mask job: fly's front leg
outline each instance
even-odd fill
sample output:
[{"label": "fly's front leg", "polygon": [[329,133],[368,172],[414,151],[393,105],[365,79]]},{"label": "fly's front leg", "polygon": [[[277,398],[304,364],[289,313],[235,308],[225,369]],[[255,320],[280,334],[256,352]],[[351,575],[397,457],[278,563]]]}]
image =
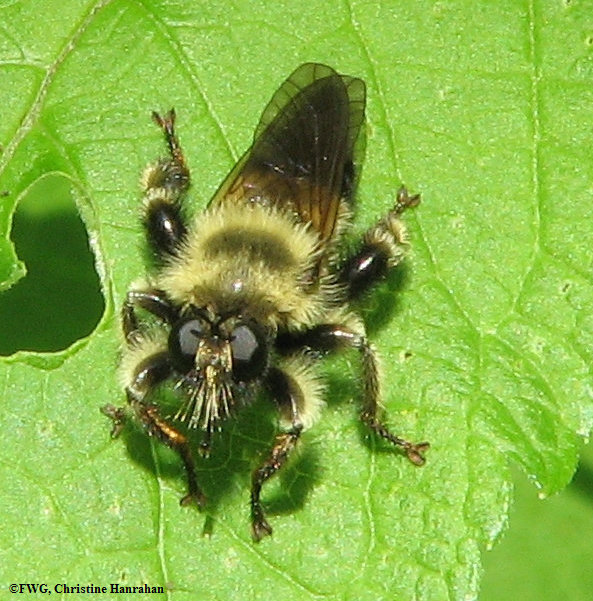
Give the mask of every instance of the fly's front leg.
[{"label": "fly's front leg", "polygon": [[418,205],[420,201],[420,195],[409,195],[404,186],[398,192],[397,199],[394,207],[381,219],[365,233],[362,244],[357,253],[347,259],[340,272],[339,279],[346,288],[350,299],[357,298],[385,276],[391,268],[395,267],[403,258],[407,242],[406,237],[406,229],[400,218],[401,214],[407,209]]},{"label": "fly's front leg", "polygon": [[285,433],[281,433],[276,435],[270,454],[264,463],[252,473],[251,504],[252,536],[255,542],[259,542],[264,536],[272,535],[272,529],[266,518],[260,499],[261,491],[263,484],[281,468],[286,462],[291,452],[295,447],[302,431],[302,427],[298,426]]},{"label": "fly's front leg", "polygon": [[[267,385],[277,404],[282,420],[287,426],[287,430],[276,435],[268,457],[252,474],[251,501],[252,536],[257,543],[264,537],[271,534],[272,529],[265,516],[260,497],[263,484],[279,470],[284,466],[290,454],[297,444],[304,427],[303,421],[310,421],[307,412],[315,411],[317,406],[321,404],[319,387],[315,383],[315,378],[306,365],[293,363],[284,370],[274,367],[269,370],[266,380]],[[303,389],[308,390],[310,398],[305,398]]]},{"label": "fly's front leg", "polygon": [[278,350],[282,353],[290,354],[299,349],[305,348],[323,354],[349,348],[356,348],[361,353],[363,376],[363,407],[360,415],[363,422],[378,435],[403,450],[410,461],[416,465],[423,465],[425,461],[423,454],[430,446],[428,442],[412,443],[393,434],[379,418],[380,400],[380,379],[376,352],[367,340],[363,325],[353,315],[346,315],[343,323],[335,323],[321,324],[303,332],[297,333],[282,334],[277,340]]},{"label": "fly's front leg", "polygon": [[132,393],[128,390],[128,398],[138,418],[143,424],[149,433],[177,452],[183,462],[187,477],[188,493],[180,499],[180,503],[183,507],[195,502],[200,509],[204,507],[206,500],[204,495],[198,486],[197,481],[194,462],[187,437],[180,432],[161,417],[156,406],[146,404],[141,400],[134,398]]},{"label": "fly's front leg", "polygon": [[177,312],[163,291],[155,288],[149,288],[142,290],[131,290],[127,293],[126,298],[122,307],[122,326],[125,337],[129,344],[136,343],[136,338],[140,333],[138,316],[136,314],[136,307],[139,307],[151,313],[163,321],[172,324],[177,317]]},{"label": "fly's front leg", "polygon": [[[205,498],[197,484],[194,462],[187,437],[172,426],[161,416],[157,407],[146,402],[146,398],[152,389],[171,375],[171,366],[168,354],[165,350],[148,356],[141,361],[133,373],[126,389],[126,393],[129,405],[133,412],[134,416],[144,427],[150,436],[153,436],[177,452],[183,463],[186,471],[188,486],[188,494],[181,499],[181,504],[186,505],[194,501],[200,508],[204,506]],[[106,405],[100,410],[113,420],[112,437],[119,435],[124,426],[126,413],[124,408],[117,408],[112,405]]]}]

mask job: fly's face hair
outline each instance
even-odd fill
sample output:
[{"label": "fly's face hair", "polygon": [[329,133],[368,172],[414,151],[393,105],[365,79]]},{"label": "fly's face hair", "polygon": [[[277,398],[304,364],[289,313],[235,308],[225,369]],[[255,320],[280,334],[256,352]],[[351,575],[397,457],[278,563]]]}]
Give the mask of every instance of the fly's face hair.
[{"label": "fly's face hair", "polygon": [[[211,438],[222,422],[248,404],[262,388],[278,409],[280,426],[267,459],[251,474],[251,530],[255,541],[272,532],[260,501],[261,486],[283,466],[302,434],[318,420],[325,390],[318,374],[318,360],[327,354],[350,348],[359,351],[363,384],[361,418],[374,433],[401,449],[414,464],[421,465],[428,443],[413,444],[393,434],[380,419],[380,379],[376,352],[368,340],[363,323],[350,304],[403,259],[407,237],[400,215],[420,201],[401,187],[394,206],[365,233],[355,252],[344,253],[343,237],[349,226],[356,178],[355,149],[364,118],[365,88],[362,80],[342,75],[325,65],[309,63],[298,68],[277,91],[263,113],[252,144],[223,183],[204,212],[189,220],[185,200],[191,178],[176,134],[174,111],[152,117],[164,133],[170,154],[147,167],[141,180],[144,193],[143,222],[156,267],[143,284],[131,288],[122,307],[122,323],[126,342],[119,375],[129,404],[123,409],[108,405],[101,410],[114,420],[113,436],[120,432],[128,414],[143,425],[147,433],[178,452],[187,473],[188,491],[180,503],[203,506],[206,500],[199,486],[187,434],[192,428],[201,432],[200,451],[207,455]],[[179,390],[178,410],[165,415],[155,387],[168,380]]]}]

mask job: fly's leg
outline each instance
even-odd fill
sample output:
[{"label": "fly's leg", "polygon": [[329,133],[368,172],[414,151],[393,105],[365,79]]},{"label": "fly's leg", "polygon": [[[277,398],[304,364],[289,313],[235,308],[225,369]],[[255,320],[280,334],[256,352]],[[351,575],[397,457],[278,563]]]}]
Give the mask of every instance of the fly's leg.
[{"label": "fly's leg", "polygon": [[296,427],[285,433],[281,433],[276,435],[270,454],[264,463],[253,472],[252,477],[251,503],[252,536],[255,542],[259,542],[264,536],[272,535],[272,529],[266,518],[260,499],[261,491],[263,484],[280,469],[286,462],[290,453],[295,447],[300,436],[302,428]]},{"label": "fly's leg", "polygon": [[[290,454],[297,444],[303,429],[303,424],[301,420],[301,412],[306,410],[308,404],[316,404],[318,399],[305,399],[303,393],[303,387],[312,388],[300,385],[313,378],[312,374],[306,370],[291,373],[275,367],[269,370],[266,381],[268,387],[276,401],[283,420],[288,426],[287,430],[276,435],[268,457],[252,474],[251,503],[252,537],[258,543],[263,537],[272,534],[272,529],[265,516],[260,497],[263,484],[284,466]],[[303,382],[298,382],[299,377]]]},{"label": "fly's leg", "polygon": [[[161,416],[157,407],[146,402],[147,396],[154,387],[171,375],[171,366],[168,354],[165,350],[150,355],[141,361],[133,373],[131,380],[126,389],[127,399],[134,416],[144,427],[150,436],[154,437],[178,453],[184,465],[187,477],[188,492],[181,500],[182,506],[194,502],[202,509],[206,500],[197,483],[195,467],[187,437],[172,426]],[[100,410],[113,420],[112,438],[118,436],[123,428],[126,416],[125,408],[117,408],[112,405],[106,405]]]},{"label": "fly's leg", "polygon": [[420,201],[420,195],[409,195],[404,186],[398,192],[396,203],[389,212],[364,234],[362,244],[357,253],[347,259],[340,272],[339,277],[340,282],[346,286],[348,298],[353,299],[358,297],[369,289],[387,274],[390,269],[400,263],[405,254],[405,250],[407,242],[405,227],[399,216],[407,209],[418,205]]},{"label": "fly's leg", "polygon": [[360,415],[362,421],[376,434],[402,450],[413,464],[421,467],[425,462],[424,453],[430,446],[429,442],[413,443],[393,434],[383,422],[378,417],[380,393],[380,385],[378,365],[375,351],[366,338],[354,336],[353,344],[360,352],[362,357],[364,393],[363,408]]},{"label": "fly's leg", "polygon": [[141,290],[130,290],[127,294],[121,312],[123,331],[128,344],[132,344],[136,342],[141,333],[140,322],[136,313],[136,308],[138,307],[154,315],[166,323],[173,324],[176,319],[178,313],[163,291],[155,288],[148,288]]},{"label": "fly's leg", "polygon": [[169,157],[161,159],[147,167],[144,172],[141,183],[144,191],[144,223],[148,243],[158,263],[162,263],[170,257],[178,254],[187,235],[187,220],[184,214],[183,201],[190,184],[190,174],[175,131],[175,112],[172,108],[168,113],[161,115],[155,111],[152,116],[155,122],[163,131],[169,150]]},{"label": "fly's leg", "polygon": [[425,460],[423,454],[430,446],[428,442],[412,443],[393,434],[378,416],[380,405],[380,379],[376,352],[367,339],[363,325],[354,315],[345,315],[342,323],[330,323],[317,325],[303,332],[281,334],[276,341],[276,346],[281,354],[290,354],[302,349],[324,354],[350,348],[355,348],[360,352],[362,363],[363,395],[363,407],[360,415],[363,422],[379,436],[397,447],[401,448],[411,462],[419,466],[424,464]]}]

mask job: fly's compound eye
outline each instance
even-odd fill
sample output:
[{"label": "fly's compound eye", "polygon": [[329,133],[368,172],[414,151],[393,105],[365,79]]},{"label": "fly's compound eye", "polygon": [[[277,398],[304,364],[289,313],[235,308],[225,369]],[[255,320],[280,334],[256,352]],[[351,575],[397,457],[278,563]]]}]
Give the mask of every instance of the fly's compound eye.
[{"label": "fly's compound eye", "polygon": [[206,332],[206,325],[204,321],[200,319],[187,319],[176,323],[170,333],[169,338],[169,350],[173,361],[176,367],[183,371],[187,371],[193,367],[199,344]]},{"label": "fly's compound eye", "polygon": [[232,330],[230,338],[230,343],[233,362],[233,374],[240,381],[248,381],[257,377],[262,374],[267,364],[268,351],[265,336],[261,329],[251,324],[239,324]]}]

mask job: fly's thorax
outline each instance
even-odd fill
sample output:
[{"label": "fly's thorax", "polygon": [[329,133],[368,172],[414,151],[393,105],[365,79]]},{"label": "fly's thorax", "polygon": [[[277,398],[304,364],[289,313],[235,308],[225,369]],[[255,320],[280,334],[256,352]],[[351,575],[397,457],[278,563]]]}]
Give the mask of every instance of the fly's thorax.
[{"label": "fly's thorax", "polygon": [[207,210],[198,218],[189,232],[184,247],[163,269],[158,279],[158,284],[176,304],[183,306],[213,306],[220,314],[247,313],[275,327],[299,323],[308,323],[322,313],[332,297],[332,282],[316,279],[315,274],[319,261],[320,245],[318,235],[291,214],[257,204],[245,204],[223,203]]}]

